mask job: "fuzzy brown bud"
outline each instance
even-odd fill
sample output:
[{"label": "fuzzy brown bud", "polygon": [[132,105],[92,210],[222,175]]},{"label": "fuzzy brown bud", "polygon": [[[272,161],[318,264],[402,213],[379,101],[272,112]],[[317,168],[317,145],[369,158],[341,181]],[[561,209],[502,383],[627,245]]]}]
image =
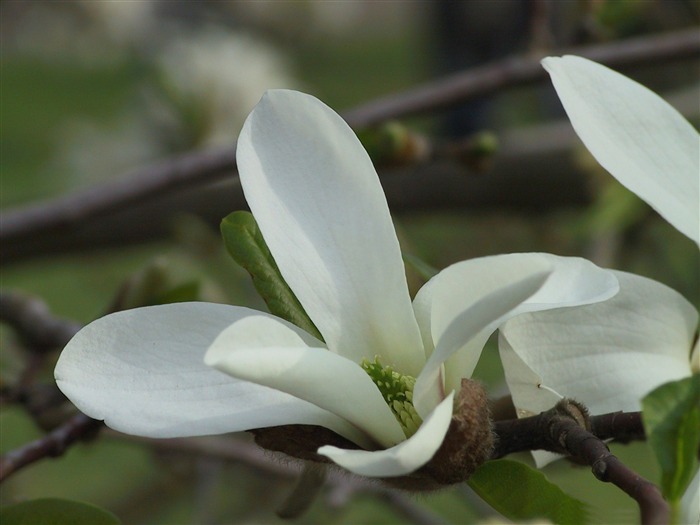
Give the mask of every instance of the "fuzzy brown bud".
[{"label": "fuzzy brown bud", "polygon": [[[443,443],[430,461],[418,470],[405,476],[386,478],[381,478],[382,482],[392,487],[413,491],[437,490],[451,484],[463,482],[482,464],[490,458],[494,443],[487,396],[483,386],[478,382],[463,378],[460,391],[456,397],[452,419]],[[327,458],[316,453],[317,449],[325,444],[347,449],[358,449],[358,446],[329,430],[321,427],[306,425],[286,425],[277,427],[252,430],[256,443],[263,448],[307,461],[331,463]]]},{"label": "fuzzy brown bud", "polygon": [[325,445],[330,445],[345,449],[360,449],[357,445],[328,429],[322,427],[310,425],[285,425],[281,426],[251,430],[257,444],[268,451],[280,452],[288,456],[304,460],[325,463],[332,463],[329,459],[316,453],[319,448]]},{"label": "fuzzy brown bud", "polygon": [[456,398],[454,412],[451,424],[441,447],[425,468],[438,483],[445,484],[450,484],[462,482],[468,479],[471,474],[490,457],[494,444],[487,395],[482,385],[476,381],[469,379],[462,379],[461,389]]}]

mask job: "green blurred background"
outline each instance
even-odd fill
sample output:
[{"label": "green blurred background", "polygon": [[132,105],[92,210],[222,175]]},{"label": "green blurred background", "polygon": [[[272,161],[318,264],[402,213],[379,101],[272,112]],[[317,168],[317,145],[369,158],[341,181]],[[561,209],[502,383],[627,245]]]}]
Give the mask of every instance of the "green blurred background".
[{"label": "green blurred background", "polygon": [[[536,2],[456,2],[450,15],[443,2],[91,2],[2,2],[1,194],[2,211],[116,178],[129,169],[197,148],[232,145],[248,111],[267,87],[291,87],[313,93],[339,111],[452,71],[514,54],[542,51],[666,31],[698,22],[699,3],[691,1],[644,1],[552,2],[543,23],[534,21]],[[590,191],[590,206],[557,206],[534,213],[500,207],[420,211],[395,216],[403,247],[439,269],[457,260],[495,253],[538,251],[591,257],[601,264],[660,279],[700,305],[700,261],[696,247],[599,170],[580,145],[570,150]],[[290,482],[259,474],[243,465],[153,451],[142,445],[111,437],[73,447],[62,458],[42,461],[15,475],[0,488],[1,503],[54,495],[93,503],[114,511],[126,524],[276,523],[273,509],[291,488]],[[197,282],[197,298],[263,308],[244,273],[225,256],[216,228],[196,217],[174,214],[168,236],[150,243],[47,256],[2,264],[2,290],[18,289],[42,297],[57,315],[86,323],[104,313],[128,278],[155,266],[172,286]],[[546,118],[564,118],[549,85],[509,92],[471,105],[462,121],[437,117],[407,120],[408,125],[432,137],[464,136],[484,128],[499,133],[538,126]],[[569,493],[590,502],[599,521],[624,523],[637,521],[636,505],[614,487],[597,482],[588,470],[562,461],[545,468],[545,473]],[[341,508],[331,508],[320,499],[301,523],[401,523],[404,518],[379,498],[359,495]],[[412,499],[452,523],[472,523],[488,517],[460,487]],[[0,433],[3,454],[43,434],[21,407],[3,403]],[[642,68],[634,76],[662,92],[674,93],[697,81],[697,70]],[[2,386],[15,383],[28,359],[13,334],[2,326],[0,363]],[[506,393],[494,344],[488,345],[476,374],[498,395]],[[656,468],[645,443],[612,448],[642,474],[656,480]],[[55,355],[41,371],[39,381],[50,382]],[[449,43],[447,18],[461,30]],[[697,124],[697,108],[688,115]]]}]

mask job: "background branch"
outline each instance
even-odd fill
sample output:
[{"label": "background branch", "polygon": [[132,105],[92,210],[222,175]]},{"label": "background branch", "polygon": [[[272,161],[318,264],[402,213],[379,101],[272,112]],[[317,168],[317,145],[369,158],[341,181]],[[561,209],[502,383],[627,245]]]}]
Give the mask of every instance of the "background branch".
[{"label": "background branch", "polygon": [[[476,97],[545,80],[549,77],[540,64],[543,53],[524,57],[515,57],[473,69],[397,94],[387,96],[344,113],[344,117],[351,127],[360,128],[388,120],[444,109]],[[574,48],[556,51],[556,55],[571,54],[582,56],[617,69],[623,70],[643,64],[652,64],[671,59],[683,59],[697,57],[700,53],[700,33],[693,28],[654,36],[647,36],[598,45]]]},{"label": "background branch", "polygon": [[[227,437],[179,438],[165,440],[144,438],[122,434],[107,429],[105,435],[115,439],[131,441],[148,445],[155,450],[181,453],[208,457],[247,465],[260,472],[283,478],[298,479],[302,472],[302,463],[297,461],[276,461],[270,454],[251,442]],[[416,504],[410,498],[399,491],[341,471],[332,469],[327,472],[325,490],[327,503],[333,507],[345,506],[351,497],[363,494],[379,497],[410,523],[418,525],[440,525],[446,523],[439,515]]]},{"label": "background branch", "polygon": [[[233,147],[220,150],[192,152],[133,172],[126,177],[66,196],[3,213],[0,217],[0,242],[3,246],[0,264],[63,250],[126,242],[143,241],[166,233],[168,220],[177,212],[197,213],[215,223],[232,209],[245,209],[245,203],[235,174],[235,153]],[[509,205],[541,208],[544,200],[551,205],[553,194],[562,205],[585,204],[587,194],[567,154],[575,138],[569,126],[559,126],[562,136],[547,131],[540,138],[545,151],[524,152],[516,147],[508,151],[508,137],[491,173],[486,177],[464,177],[464,169],[437,163],[381,172],[390,206],[395,211],[451,207]],[[357,130],[390,119],[430,112],[456,105],[485,94],[547,79],[537,57],[519,57],[497,62],[362,105],[343,114],[349,123]],[[574,49],[568,51],[620,68],[700,57],[700,35],[692,29],[667,34]],[[556,160],[546,158],[547,150]],[[222,186],[211,185],[225,181]]]},{"label": "background branch", "polygon": [[83,414],[77,414],[61,425],[41,438],[3,455],[0,459],[0,482],[4,481],[7,477],[24,467],[47,457],[56,457],[61,455],[75,442],[93,437],[103,422],[94,420]]},{"label": "background branch", "polygon": [[0,293],[0,321],[12,327],[22,340],[32,351],[41,353],[64,346],[82,326],[78,323],[57,317],[52,314],[44,301],[29,295],[14,291]]}]

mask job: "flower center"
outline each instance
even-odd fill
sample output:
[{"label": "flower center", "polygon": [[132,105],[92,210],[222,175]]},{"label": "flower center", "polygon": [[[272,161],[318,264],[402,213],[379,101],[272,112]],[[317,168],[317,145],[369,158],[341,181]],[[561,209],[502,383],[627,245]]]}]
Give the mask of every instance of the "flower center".
[{"label": "flower center", "polygon": [[361,365],[376,385],[401,426],[407,438],[411,437],[422,424],[422,420],[416,411],[412,403],[413,391],[415,381],[414,377],[398,373],[391,367],[382,365],[377,355],[372,362],[364,358]]}]

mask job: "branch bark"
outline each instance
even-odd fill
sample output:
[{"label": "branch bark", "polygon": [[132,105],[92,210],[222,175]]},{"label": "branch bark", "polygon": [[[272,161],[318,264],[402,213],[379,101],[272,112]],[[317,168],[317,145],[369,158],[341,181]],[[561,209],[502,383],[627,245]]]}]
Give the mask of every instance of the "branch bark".
[{"label": "branch bark", "polygon": [[4,481],[9,476],[22,468],[47,457],[56,457],[61,455],[75,442],[91,438],[101,426],[103,422],[94,420],[83,414],[77,414],[61,425],[43,437],[5,454],[0,459],[0,482]]},{"label": "branch bark", "polygon": [[610,452],[603,439],[615,437],[615,431],[620,432],[624,440],[643,439],[644,433],[640,413],[625,414],[620,412],[591,418],[583,406],[565,398],[553,408],[536,416],[514,420],[496,421],[494,430],[498,437],[497,445],[491,458],[496,459],[517,451],[532,450],[546,450],[568,455],[589,465],[597,479],[612,483],[638,502],[642,525],[666,525],[670,519],[670,509],[657,486],[637,474]]}]

